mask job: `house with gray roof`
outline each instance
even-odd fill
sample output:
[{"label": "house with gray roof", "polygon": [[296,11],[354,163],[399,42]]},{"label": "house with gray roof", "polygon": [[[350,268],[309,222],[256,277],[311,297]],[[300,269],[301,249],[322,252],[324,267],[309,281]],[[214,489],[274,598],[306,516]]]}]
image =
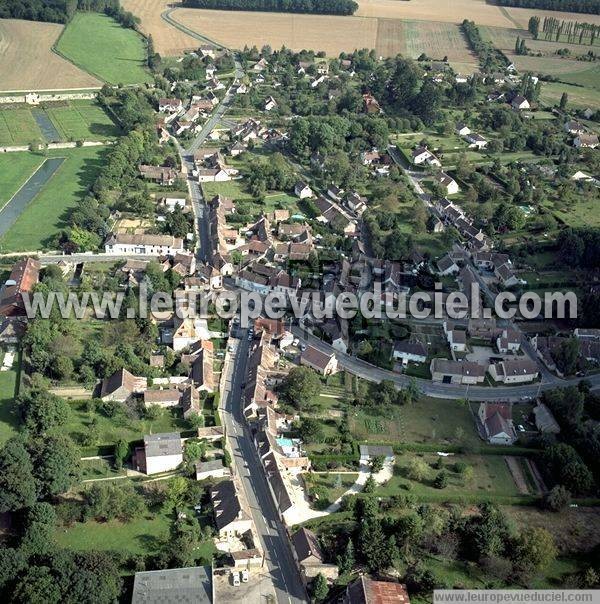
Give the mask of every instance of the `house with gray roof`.
[{"label": "house with gray roof", "polygon": [[214,595],[212,569],[210,566],[195,566],[197,567],[179,568],[139,572],[135,574],[131,604],[212,604],[214,600]]}]

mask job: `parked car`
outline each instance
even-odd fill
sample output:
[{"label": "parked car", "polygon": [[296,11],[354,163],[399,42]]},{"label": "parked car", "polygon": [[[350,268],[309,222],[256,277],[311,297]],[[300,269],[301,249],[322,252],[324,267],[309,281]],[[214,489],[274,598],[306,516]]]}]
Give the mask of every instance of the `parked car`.
[{"label": "parked car", "polygon": [[241,578],[242,582],[247,583],[249,579],[249,575],[248,570],[242,570],[241,573]]},{"label": "parked car", "polygon": [[231,573],[233,586],[234,586],[236,587],[240,585],[240,577],[239,572],[235,571]]}]

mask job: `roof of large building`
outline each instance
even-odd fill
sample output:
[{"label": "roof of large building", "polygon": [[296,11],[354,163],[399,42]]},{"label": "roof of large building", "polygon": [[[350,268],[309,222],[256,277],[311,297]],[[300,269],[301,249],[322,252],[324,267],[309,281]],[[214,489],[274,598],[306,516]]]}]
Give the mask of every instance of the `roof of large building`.
[{"label": "roof of large building", "polygon": [[308,345],[301,355],[301,360],[302,360],[313,366],[325,369],[330,361],[333,354],[328,354],[323,352],[312,346]]},{"label": "roof of large building", "polygon": [[139,377],[135,376],[125,369],[123,368],[116,371],[109,377],[103,380],[101,390],[101,397],[107,396],[113,393],[117,390],[122,387],[131,394],[145,386],[147,381],[145,377]]},{"label": "roof of large building", "polygon": [[404,584],[394,582],[382,581],[376,581],[368,577],[363,575],[347,586],[345,602],[352,604],[410,604],[410,600]]},{"label": "roof of large building", "polygon": [[181,568],[139,572],[135,576],[131,604],[209,604],[213,602],[212,571],[211,566],[196,566],[198,567]]},{"label": "roof of large building", "polygon": [[233,480],[226,480],[215,485],[211,490],[210,494],[215,516],[215,522],[219,530],[222,529],[237,519],[248,518],[242,508]]},{"label": "roof of large building", "polygon": [[177,432],[170,433],[161,433],[145,436],[144,441],[146,458],[151,457],[168,456],[182,454],[183,449],[181,441],[181,435]]},{"label": "roof of large building", "polygon": [[301,528],[291,536],[291,540],[299,561],[302,562],[308,558],[313,556],[323,562],[323,554],[322,552],[316,536],[313,532],[305,528]]},{"label": "roof of large building", "polygon": [[25,309],[22,294],[31,292],[34,286],[38,281],[41,264],[36,260],[32,258],[27,258],[19,261],[14,265],[8,278],[0,292],[0,316],[25,316]]}]

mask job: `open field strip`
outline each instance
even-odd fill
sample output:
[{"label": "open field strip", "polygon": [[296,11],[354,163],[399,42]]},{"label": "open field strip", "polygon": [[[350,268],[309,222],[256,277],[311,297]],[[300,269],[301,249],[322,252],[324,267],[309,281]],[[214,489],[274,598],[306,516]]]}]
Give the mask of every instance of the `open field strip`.
[{"label": "open field strip", "polygon": [[44,160],[42,156],[30,153],[16,153],[12,154],[0,154],[0,172],[1,176],[0,185],[0,211],[4,206],[23,185],[35,170],[41,165]]},{"label": "open field strip", "polygon": [[56,45],[57,51],[76,65],[92,74],[96,77],[113,84],[133,84],[151,81],[151,76],[145,68],[146,56],[146,47],[144,39],[137,32],[123,27],[113,19],[103,14],[95,13],[77,13],[66,27]]},{"label": "open field strip", "polygon": [[24,90],[55,90],[75,88],[97,87],[101,85],[100,81],[50,50],[64,28],[58,24],[9,19],[0,20],[0,88],[5,91]]},{"label": "open field strip", "polygon": [[[0,247],[3,253],[47,249],[49,240],[65,227],[68,212],[83,198],[101,168],[103,155],[106,151],[106,147],[83,147],[85,148],[62,149],[48,151],[45,157],[50,158],[63,157],[67,158],[41,190],[27,206],[6,234],[0,237]],[[33,155],[27,152],[9,154],[12,161],[21,156]],[[27,178],[32,173],[28,171]]]},{"label": "open field strip", "polygon": [[29,108],[22,108],[10,107],[12,108],[0,110],[0,145],[27,145],[32,142],[43,138],[40,129]]}]

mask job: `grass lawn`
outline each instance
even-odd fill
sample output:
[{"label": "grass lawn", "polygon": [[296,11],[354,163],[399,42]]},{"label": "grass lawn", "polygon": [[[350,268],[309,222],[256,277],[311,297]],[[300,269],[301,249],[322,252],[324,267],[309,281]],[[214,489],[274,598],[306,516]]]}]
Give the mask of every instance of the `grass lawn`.
[{"label": "grass lawn", "polygon": [[0,208],[2,208],[31,175],[41,164],[44,158],[39,155],[28,153],[6,153],[0,155],[0,173],[2,176],[2,185],[0,188]]},{"label": "grass lawn", "polygon": [[221,182],[205,182],[200,184],[205,198],[209,200],[218,195],[222,195],[230,198],[234,200],[253,200],[252,195],[247,191],[243,180],[231,180],[233,181]]},{"label": "grass lawn", "polygon": [[152,81],[150,75],[145,68],[146,54],[146,45],[142,37],[131,29],[124,28],[111,18],[103,14],[90,12],[88,13],[77,13],[67,26],[57,42],[58,51],[77,66],[95,76],[112,84],[134,84]]},{"label": "grass lawn", "polygon": [[90,459],[81,461],[80,464],[82,472],[82,480],[90,480],[102,478],[106,478],[120,476],[125,476],[125,470],[118,471],[113,468],[111,459]]},{"label": "grass lawn", "polygon": [[[84,196],[96,177],[101,167],[106,148],[102,147],[89,147],[85,148],[65,149],[48,151],[45,157],[67,157],[65,161],[40,192],[29,204],[5,236],[0,239],[0,245],[3,252],[38,250],[46,248],[49,240],[65,227],[68,213]],[[31,166],[34,159],[41,164],[42,156],[25,152],[11,154],[10,160],[22,165],[21,181],[27,180],[32,171]],[[18,179],[16,174],[13,179]]]},{"label": "grass lawn", "polygon": [[8,146],[15,145],[27,145],[34,141],[43,140],[44,138],[29,108],[12,108],[0,110],[0,145],[4,145]]},{"label": "grass lawn", "polygon": [[568,96],[568,107],[575,108],[584,108],[591,107],[592,109],[596,107],[598,100],[598,91],[592,88],[588,88],[557,82],[543,82],[540,96],[540,103],[550,105],[558,105],[563,92],[566,92]]},{"label": "grass lawn", "polygon": [[303,475],[306,482],[310,487],[321,487],[327,490],[327,498],[331,503],[343,495],[356,481],[358,477],[358,473],[350,473],[344,474],[332,472],[330,473],[315,473]]},{"label": "grass lawn", "polygon": [[120,129],[113,122],[101,106],[95,101],[70,102],[67,106],[50,106],[45,110],[55,127],[65,141],[88,140],[100,140],[113,139],[120,134]]},{"label": "grass lawn", "polygon": [[[444,459],[443,465],[448,475],[448,486],[443,489],[438,489],[433,486],[433,481],[440,470],[430,466],[440,458],[435,454],[423,454],[418,457],[430,465],[427,476],[420,482],[407,477],[407,469],[410,460],[416,456],[411,453],[396,456],[394,475],[389,482],[377,488],[376,494],[382,496],[390,496],[406,490],[416,495],[419,501],[459,501],[464,499],[474,501],[499,498],[507,502],[513,497],[518,498],[519,494],[503,456],[495,455],[482,456],[478,455],[455,455]],[[467,482],[457,473],[453,469],[454,462],[462,461],[473,468],[473,478]]]},{"label": "grass lawn", "polygon": [[87,455],[95,455],[99,446],[113,446],[117,440],[122,438],[129,442],[143,439],[144,435],[154,433],[178,431],[190,428],[189,424],[178,414],[176,409],[165,409],[161,415],[155,420],[130,418],[124,413],[119,414],[112,418],[108,417],[97,410],[90,414],[87,410],[86,401],[72,401],[71,406],[71,415],[67,424],[63,429],[78,443],[82,442],[82,437],[87,433],[89,423],[93,417],[98,423],[98,435],[97,446],[82,446],[82,454]]},{"label": "grass lawn", "polygon": [[351,432],[358,440],[376,443],[388,443],[392,444],[409,443],[425,444],[429,443],[456,444],[459,438],[461,443],[481,444],[476,432],[472,417],[468,409],[456,402],[422,397],[419,401],[411,405],[393,407],[391,412],[387,411],[381,415],[370,414],[367,409],[354,408],[348,411],[348,422]]},{"label": "grass lawn", "polygon": [[14,397],[16,381],[18,375],[16,370],[4,371],[0,373],[0,444],[2,444],[16,433],[16,428],[18,424],[18,418],[16,417],[14,405]]}]

